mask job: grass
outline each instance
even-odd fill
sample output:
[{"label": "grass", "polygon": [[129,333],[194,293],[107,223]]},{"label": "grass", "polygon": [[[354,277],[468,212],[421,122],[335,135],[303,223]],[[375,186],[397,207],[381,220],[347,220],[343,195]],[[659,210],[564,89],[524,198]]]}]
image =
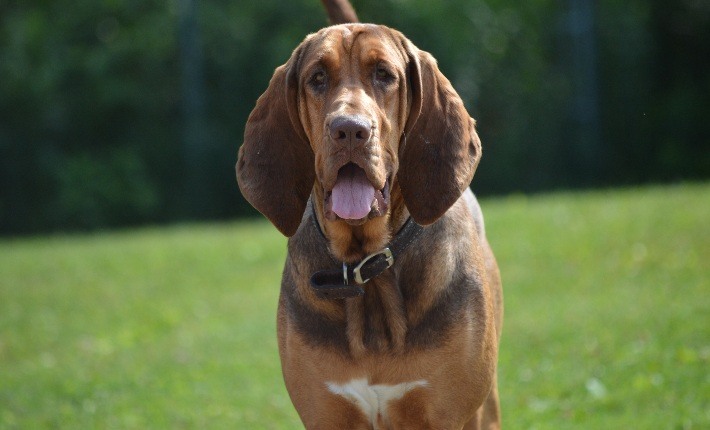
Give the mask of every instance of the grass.
[{"label": "grass", "polygon": [[[64,236],[0,241],[0,429],[84,428],[157,429],[199,428],[290,429],[302,428],[282,384],[275,338],[275,310],[286,241],[269,224],[261,221],[148,229],[86,236]],[[501,266],[505,290],[506,312],[499,371],[504,427],[511,429],[710,429],[710,184],[691,185],[483,200],[489,236]]]}]

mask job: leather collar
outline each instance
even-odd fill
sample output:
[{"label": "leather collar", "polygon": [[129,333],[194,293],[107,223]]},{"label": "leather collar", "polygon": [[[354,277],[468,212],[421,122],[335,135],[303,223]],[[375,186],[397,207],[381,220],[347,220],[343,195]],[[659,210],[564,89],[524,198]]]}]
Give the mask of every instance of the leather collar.
[{"label": "leather collar", "polygon": [[[342,268],[340,269],[318,271],[311,276],[310,283],[317,296],[324,299],[340,299],[350,297],[362,296],[364,292],[363,285],[383,272],[394,264],[399,255],[417,239],[424,229],[410,217],[386,247],[379,251],[369,255],[357,263],[353,264],[342,263]],[[312,218],[315,225],[322,237],[326,239],[314,212]]]}]

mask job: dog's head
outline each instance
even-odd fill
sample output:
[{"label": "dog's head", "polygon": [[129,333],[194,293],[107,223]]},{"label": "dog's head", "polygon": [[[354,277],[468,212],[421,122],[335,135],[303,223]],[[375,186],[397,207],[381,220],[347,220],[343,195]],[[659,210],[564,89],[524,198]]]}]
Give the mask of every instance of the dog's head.
[{"label": "dog's head", "polygon": [[314,202],[327,222],[345,226],[356,226],[387,218],[394,205],[403,205],[417,223],[424,225],[432,224],[457,200],[471,180],[481,155],[481,146],[475,127],[460,98],[440,71],[431,55],[418,49],[400,33],[384,26],[361,24],[345,24],[326,28],[307,37],[296,49],[287,63],[277,68],[267,90],[259,99],[247,122],[244,143],[239,152],[236,175],[243,195],[285,235],[290,236],[297,230],[310,195],[320,201]]}]

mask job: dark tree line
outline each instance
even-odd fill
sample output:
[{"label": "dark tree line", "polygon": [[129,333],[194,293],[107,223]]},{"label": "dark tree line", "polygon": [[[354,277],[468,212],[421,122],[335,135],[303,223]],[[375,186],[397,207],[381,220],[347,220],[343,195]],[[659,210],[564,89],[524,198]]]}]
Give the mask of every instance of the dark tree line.
[{"label": "dark tree line", "polygon": [[[0,234],[24,234],[68,229],[99,228],[190,219],[220,219],[253,214],[236,187],[233,168],[246,117],[277,66],[283,63],[303,37],[325,25],[325,14],[316,0],[209,1],[189,0],[155,1],[24,0],[0,2]],[[473,184],[479,195],[708,179],[710,169],[710,3],[696,0],[538,0],[523,2],[507,0],[353,0],[361,19],[397,27],[421,48],[433,53],[478,122],[485,153]]]}]

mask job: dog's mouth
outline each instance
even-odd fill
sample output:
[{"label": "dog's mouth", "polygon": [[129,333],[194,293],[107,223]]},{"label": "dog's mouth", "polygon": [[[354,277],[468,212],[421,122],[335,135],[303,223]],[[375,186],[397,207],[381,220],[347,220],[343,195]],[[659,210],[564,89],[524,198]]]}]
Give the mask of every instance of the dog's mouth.
[{"label": "dog's mouth", "polygon": [[360,225],[372,218],[385,215],[389,206],[390,190],[390,182],[388,178],[385,182],[384,188],[377,190],[368,179],[365,170],[353,163],[348,163],[339,169],[336,182],[332,190],[326,192],[324,204],[326,220],[334,221],[340,219],[352,225]]}]

